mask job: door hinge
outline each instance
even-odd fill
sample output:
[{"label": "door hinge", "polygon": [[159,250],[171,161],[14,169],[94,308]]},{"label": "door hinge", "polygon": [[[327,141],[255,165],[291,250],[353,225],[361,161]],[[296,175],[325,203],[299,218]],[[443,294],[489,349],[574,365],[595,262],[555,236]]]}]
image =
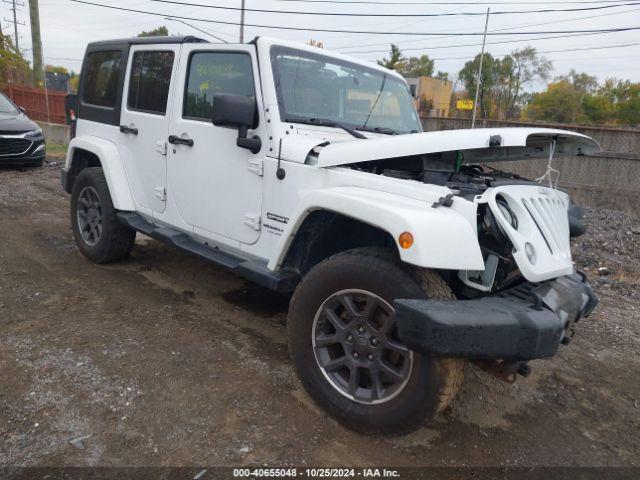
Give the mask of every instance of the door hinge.
[{"label": "door hinge", "polygon": [[251,228],[257,231],[261,230],[261,216],[258,214],[245,214],[245,224],[249,226]]},{"label": "door hinge", "polygon": [[248,162],[248,170],[253,173],[259,176],[263,176],[263,162],[261,159],[255,158],[254,159],[250,159]]},{"label": "door hinge", "polygon": [[161,200],[162,202],[166,201],[166,188],[164,187],[156,187],[154,190],[155,196]]},{"label": "door hinge", "polygon": [[167,155],[167,143],[164,141],[157,141],[156,144],[156,148],[155,148],[158,153],[162,155]]}]

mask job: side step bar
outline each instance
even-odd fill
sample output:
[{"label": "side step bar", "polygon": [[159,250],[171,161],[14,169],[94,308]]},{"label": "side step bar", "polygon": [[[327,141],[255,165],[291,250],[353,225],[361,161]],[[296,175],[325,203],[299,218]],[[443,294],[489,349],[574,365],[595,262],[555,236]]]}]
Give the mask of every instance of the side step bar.
[{"label": "side step bar", "polygon": [[215,264],[230,270],[244,278],[269,289],[281,292],[292,292],[300,279],[299,273],[291,270],[272,271],[268,269],[266,263],[245,259],[223,251],[218,248],[209,246],[195,240],[187,234],[173,229],[152,224],[139,214],[131,212],[117,212],[117,218],[123,224],[152,238],[174,246],[203,258]]}]

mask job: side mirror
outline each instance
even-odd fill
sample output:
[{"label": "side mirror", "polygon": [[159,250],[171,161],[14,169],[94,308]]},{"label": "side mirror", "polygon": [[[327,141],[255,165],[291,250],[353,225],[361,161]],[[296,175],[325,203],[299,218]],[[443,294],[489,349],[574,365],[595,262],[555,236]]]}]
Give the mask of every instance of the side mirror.
[{"label": "side mirror", "polygon": [[256,155],[261,149],[261,140],[257,135],[250,138],[246,137],[248,129],[253,129],[257,127],[258,123],[258,118],[257,105],[256,101],[244,95],[226,94],[215,94],[213,101],[213,116],[212,120],[213,124],[217,126],[238,128],[237,146],[248,149]]},{"label": "side mirror", "polygon": [[27,109],[25,108],[26,107],[20,106],[18,107],[21,112],[26,115],[27,113]]}]

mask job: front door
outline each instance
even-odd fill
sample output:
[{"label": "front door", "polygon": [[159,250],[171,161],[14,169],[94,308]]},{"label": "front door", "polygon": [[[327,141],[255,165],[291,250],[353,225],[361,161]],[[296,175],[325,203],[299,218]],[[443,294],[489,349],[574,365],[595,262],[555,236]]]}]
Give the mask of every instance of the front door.
[{"label": "front door", "polygon": [[171,99],[173,73],[177,68],[180,45],[138,45],[131,48],[123,95],[119,139],[120,152],[138,208],[143,212],[150,215],[164,211],[166,202],[166,147]]},{"label": "front door", "polygon": [[[169,134],[172,141],[168,146],[169,192],[182,219],[195,228],[196,233],[211,237],[220,236],[226,241],[250,244],[256,242],[260,233],[260,215],[262,191],[260,160],[248,150],[237,146],[237,129],[214,126],[212,122],[213,96],[219,93],[245,95],[257,99],[258,111],[262,111],[254,46],[219,46],[207,48],[200,44],[185,45],[182,52],[178,76],[183,87],[176,90],[175,107],[171,115]],[[249,132],[250,136],[257,134],[264,139],[264,118],[257,129]]]}]

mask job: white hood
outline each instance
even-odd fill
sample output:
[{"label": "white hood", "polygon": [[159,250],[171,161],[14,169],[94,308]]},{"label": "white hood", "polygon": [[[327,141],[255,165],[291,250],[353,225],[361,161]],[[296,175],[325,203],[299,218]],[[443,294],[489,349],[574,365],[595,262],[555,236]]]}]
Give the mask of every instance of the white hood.
[{"label": "white hood", "polygon": [[[584,155],[599,152],[601,148],[596,141],[584,135],[574,132],[554,129],[536,128],[484,128],[482,129],[469,129],[449,130],[364,139],[329,144],[321,149],[318,156],[317,166],[326,167],[425,154],[452,151],[463,151],[465,162],[483,162],[517,160],[548,157],[551,141],[556,139],[555,155]],[[492,141],[500,146],[489,145]]]}]

